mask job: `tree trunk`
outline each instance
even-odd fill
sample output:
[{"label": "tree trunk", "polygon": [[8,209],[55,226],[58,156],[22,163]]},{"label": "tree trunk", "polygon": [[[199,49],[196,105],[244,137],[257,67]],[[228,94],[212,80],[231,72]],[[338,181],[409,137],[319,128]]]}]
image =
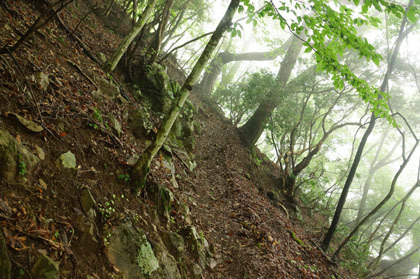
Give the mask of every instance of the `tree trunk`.
[{"label": "tree trunk", "polygon": [[191,72],[184,83],[180,91],[179,96],[175,101],[172,111],[166,115],[158,131],[155,139],[140,157],[135,166],[133,172],[135,191],[137,192],[144,187],[152,160],[162,146],[170,132],[170,131],[184,104],[189,95],[193,85],[197,80],[209,59],[213,53],[226,30],[228,29],[232,22],[232,19],[239,5],[240,0],[232,0],[227,10],[201,55]]},{"label": "tree trunk", "polygon": [[[328,231],[323,241],[322,247],[325,252],[329,247],[331,241],[338,225],[342,210],[346,201],[347,196],[354,177],[356,173],[364,148],[369,137],[374,128],[377,118],[372,111],[371,120],[366,131],[365,132],[358,147],[357,151],[348,175],[344,185],[343,190],[340,196],[334,216],[332,222]],[[403,35],[404,31],[407,21],[407,17],[405,16],[402,21],[400,28],[399,35],[390,61],[388,65],[386,74],[380,88],[381,93],[385,91],[387,87],[389,78],[393,70],[397,56],[398,56],[399,50],[404,37]],[[334,257],[337,257],[340,251],[344,246],[357,231],[360,226],[367,218],[365,217],[356,227],[350,234],[346,239],[340,246],[334,254]],[[409,6],[411,6],[414,0],[410,0]],[[391,197],[387,196],[385,201]]]},{"label": "tree trunk", "polygon": [[249,120],[240,128],[242,140],[244,144],[247,148],[251,148],[257,141],[261,135],[270,116],[276,107],[279,105],[282,91],[282,88],[286,87],[288,81],[302,47],[302,41],[295,37],[293,37],[291,44],[287,51],[285,56],[282,62],[276,79],[277,83],[275,87],[269,93],[266,99],[260,104],[255,112]]},{"label": "tree trunk", "polygon": [[149,64],[153,64],[156,60],[159,54],[161,47],[163,35],[166,29],[169,17],[173,3],[173,0],[167,0],[165,4],[163,12],[162,19],[156,32],[155,37],[151,46],[148,52],[151,57],[149,63]]},{"label": "tree trunk", "polygon": [[[29,38],[29,36],[37,30],[43,27],[63,9],[68,5],[74,1],[75,0],[62,0],[57,2],[49,7],[49,11],[45,13],[40,15],[37,19],[13,46],[9,47],[7,46],[3,46],[0,50],[0,55],[14,52],[23,42]],[[59,4],[60,5],[57,10],[53,8]]]},{"label": "tree trunk", "polygon": [[201,95],[206,96],[210,96],[215,86],[216,82],[222,71],[223,66],[228,63],[235,61],[237,62],[242,61],[268,61],[276,59],[281,53],[287,49],[291,43],[292,39],[290,37],[282,46],[274,50],[265,52],[253,52],[243,53],[237,54],[229,52],[222,52],[217,55],[210,64],[209,68],[204,75],[200,83],[200,91]]},{"label": "tree trunk", "polygon": [[356,219],[354,223],[354,228],[361,220],[364,214],[365,210],[368,193],[371,183],[376,172],[383,167],[393,162],[395,160],[389,160],[398,145],[401,141],[397,141],[393,147],[384,158],[378,161],[379,156],[382,150],[383,145],[386,138],[388,134],[389,130],[387,130],[384,134],[381,140],[378,148],[374,158],[369,168],[368,175],[366,179],[363,187],[363,191],[358,211]]},{"label": "tree trunk", "polygon": [[150,17],[157,0],[149,0],[148,4],[131,31],[122,41],[111,57],[105,63],[104,67],[104,71],[111,72],[115,69],[121,58],[131,43],[135,38],[141,30]]}]

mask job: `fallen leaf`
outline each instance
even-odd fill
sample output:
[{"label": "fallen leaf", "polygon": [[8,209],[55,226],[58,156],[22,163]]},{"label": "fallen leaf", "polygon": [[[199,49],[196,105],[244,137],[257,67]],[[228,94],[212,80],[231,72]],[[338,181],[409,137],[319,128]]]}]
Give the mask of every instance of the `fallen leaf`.
[{"label": "fallen leaf", "polygon": [[44,130],[43,127],[31,120],[29,120],[19,115],[14,113],[9,112],[7,113],[9,116],[11,115],[15,117],[19,122],[29,130],[33,132],[40,132]]}]

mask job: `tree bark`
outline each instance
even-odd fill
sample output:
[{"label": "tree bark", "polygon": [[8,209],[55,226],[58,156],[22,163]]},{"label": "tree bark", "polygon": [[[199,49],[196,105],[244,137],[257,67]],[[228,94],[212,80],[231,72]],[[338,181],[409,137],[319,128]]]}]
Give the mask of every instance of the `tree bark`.
[{"label": "tree bark", "polygon": [[[364,148],[369,137],[375,126],[376,120],[377,118],[372,111],[371,120],[366,131],[365,132],[358,147],[355,157],[344,185],[343,190],[340,196],[334,216],[331,224],[322,244],[323,251],[327,251],[328,248],[338,225],[342,210],[346,201],[348,193],[362,156]],[[399,51],[402,42],[404,38],[403,34],[407,21],[407,17],[405,16],[402,21],[394,50],[382,83],[380,89],[381,93],[385,91],[387,87],[389,78],[393,70]],[[340,251],[357,231],[361,224],[368,219],[371,214],[368,214],[343,242],[334,254],[334,258],[337,257]],[[384,200],[385,202],[391,197],[388,194]],[[414,0],[410,0],[409,6],[411,6]]]},{"label": "tree bark", "polygon": [[363,191],[358,211],[357,215],[353,228],[359,223],[363,216],[365,212],[366,203],[369,190],[374,176],[377,171],[383,167],[394,161],[392,160],[388,161],[394,152],[400,141],[397,141],[396,143],[384,158],[378,161],[379,156],[382,150],[383,145],[386,138],[388,134],[389,130],[387,130],[384,134],[380,142],[374,158],[370,166],[368,171],[368,175],[363,186]]},{"label": "tree bark", "polygon": [[[21,37],[12,47],[4,46],[0,49],[0,55],[14,52],[23,42],[29,38],[29,36],[37,30],[43,27],[63,9],[72,2],[75,0],[63,0],[56,3],[49,7],[49,11],[39,16],[37,19]],[[60,4],[59,8],[56,11],[53,7],[57,5]]]},{"label": "tree bark", "polygon": [[150,48],[148,53],[151,57],[149,63],[149,64],[153,64],[156,60],[159,54],[161,47],[163,35],[166,29],[169,18],[169,17],[173,3],[173,0],[166,0],[166,1],[163,12],[162,19],[156,32],[155,37]]},{"label": "tree bark", "polygon": [[131,43],[135,38],[141,30],[150,17],[157,0],[149,0],[148,4],[131,31],[122,41],[111,57],[105,63],[104,67],[104,71],[111,72],[115,69],[121,58]]},{"label": "tree bark", "polygon": [[232,22],[233,17],[239,5],[240,0],[232,0],[228,8],[223,17],[194,67],[184,83],[180,91],[179,96],[175,101],[172,111],[166,115],[158,131],[155,139],[151,144],[144,152],[136,163],[133,172],[134,182],[135,180],[134,191],[139,192],[144,186],[150,169],[150,165],[154,157],[160,149],[167,138],[173,125],[192,89],[193,84],[196,82],[206,64],[216,48],[226,30],[228,29]]},{"label": "tree bark", "polygon": [[206,96],[210,96],[215,86],[216,82],[222,71],[224,65],[234,61],[238,62],[243,61],[269,61],[275,59],[290,46],[292,39],[293,38],[289,38],[282,46],[276,49],[270,51],[262,52],[253,52],[243,53],[237,54],[229,52],[222,52],[217,55],[210,64],[209,68],[204,75],[200,83],[200,91],[201,95]]},{"label": "tree bark", "polygon": [[268,94],[267,98],[260,104],[255,112],[252,116],[240,129],[242,139],[243,143],[247,148],[251,148],[257,141],[261,135],[265,127],[266,123],[276,107],[280,104],[282,89],[286,87],[288,81],[302,47],[302,41],[295,37],[293,37],[292,41],[281,64],[276,80],[276,85]]}]

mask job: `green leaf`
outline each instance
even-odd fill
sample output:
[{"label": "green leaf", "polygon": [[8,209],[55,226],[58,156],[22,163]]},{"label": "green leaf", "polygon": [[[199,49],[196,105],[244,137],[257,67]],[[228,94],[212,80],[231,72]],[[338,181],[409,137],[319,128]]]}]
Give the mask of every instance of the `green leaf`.
[{"label": "green leaf", "polygon": [[375,64],[377,66],[379,66],[380,62],[380,58],[378,56],[374,56],[373,55],[372,60]]},{"label": "green leaf", "polygon": [[415,23],[417,20],[417,11],[415,7],[410,7],[410,8],[407,12],[407,18],[413,23]]},{"label": "green leaf", "polygon": [[311,47],[307,47],[304,51],[304,53],[308,53],[312,51],[312,48]]}]

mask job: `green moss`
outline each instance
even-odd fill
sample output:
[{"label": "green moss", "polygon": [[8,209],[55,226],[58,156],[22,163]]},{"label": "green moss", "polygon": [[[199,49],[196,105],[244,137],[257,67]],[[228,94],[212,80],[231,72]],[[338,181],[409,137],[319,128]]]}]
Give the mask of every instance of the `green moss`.
[{"label": "green moss", "polygon": [[138,253],[136,261],[137,261],[137,264],[142,271],[144,275],[148,275],[159,268],[159,264],[155,256],[151,246],[144,235],[141,238],[142,245],[141,243],[139,250],[138,248]]}]

